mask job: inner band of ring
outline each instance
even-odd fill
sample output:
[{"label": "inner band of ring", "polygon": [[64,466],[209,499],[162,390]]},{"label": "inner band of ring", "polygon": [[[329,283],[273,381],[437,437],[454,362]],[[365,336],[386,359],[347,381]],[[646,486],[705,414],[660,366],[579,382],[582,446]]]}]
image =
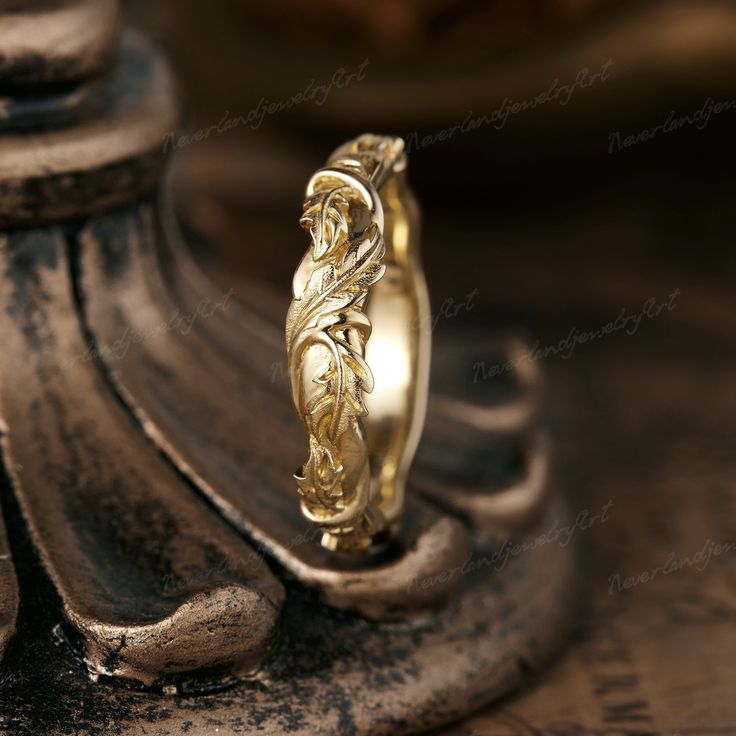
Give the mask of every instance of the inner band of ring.
[{"label": "inner band of ring", "polygon": [[[297,473],[304,515],[323,529],[322,545],[332,549],[360,551],[396,529],[404,503],[406,479],[419,440],[425,416],[430,354],[430,309],[418,248],[419,210],[405,179],[406,160],[401,139],[364,135],[337,150],[309,182],[302,225],[311,232],[313,242],[294,276],[294,299],[287,318],[287,343],[293,399],[310,436],[310,460]],[[344,293],[334,286],[343,279]]]}]

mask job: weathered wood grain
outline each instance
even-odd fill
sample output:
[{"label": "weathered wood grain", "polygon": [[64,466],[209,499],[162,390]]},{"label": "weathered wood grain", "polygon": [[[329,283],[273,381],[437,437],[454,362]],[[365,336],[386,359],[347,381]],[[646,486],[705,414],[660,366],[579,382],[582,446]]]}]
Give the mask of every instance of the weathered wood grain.
[{"label": "weathered wood grain", "polygon": [[111,67],[117,49],[120,20],[119,6],[115,0],[68,0],[64,2],[50,2],[25,0],[21,2],[5,2],[0,9],[0,86],[4,89],[40,90],[44,87],[68,85],[97,76]]},{"label": "weathered wood grain", "polygon": [[168,67],[146,42],[133,34],[126,36],[115,72],[105,85],[98,90],[103,111],[68,127],[60,126],[47,129],[4,131],[0,139],[0,227],[11,227],[58,221],[119,205],[154,187],[164,159],[163,141],[165,134],[176,127],[177,114],[172,79]]},{"label": "weathered wood grain", "polygon": [[[358,609],[371,617],[398,616],[439,603],[451,593],[455,581],[447,581],[427,589],[407,591],[410,581],[460,563],[468,554],[468,537],[458,521],[438,515],[416,499],[410,506],[396,554],[360,565],[324,550],[300,513],[289,468],[296,468],[305,449],[302,430],[286,402],[274,400],[268,388],[272,363],[283,358],[283,351],[263,340],[250,340],[246,364],[240,367],[220,357],[193,327],[193,320],[205,323],[214,316],[211,311],[184,313],[170,300],[157,267],[154,212],[144,208],[98,218],[87,225],[81,235],[81,283],[85,313],[99,353],[115,385],[149,437],[217,505],[224,515],[260,544],[301,581],[318,589],[331,605]],[[228,302],[220,299],[219,307],[216,311],[227,312]]]},{"label": "weathered wood grain", "polygon": [[0,514],[0,661],[8,642],[15,632],[19,600],[17,583],[15,571],[7,540],[2,514]]},{"label": "weathered wood grain", "polygon": [[285,593],[260,556],[199,500],[148,444],[116,400],[88,352],[73,297],[66,241],[60,228],[5,235],[0,242],[2,264],[0,386],[3,461],[35,545],[62,602],[64,619],[79,642],[89,669],[94,674],[121,676],[150,684],[167,676],[183,675],[208,667],[221,674],[248,672],[258,665],[269,647]]}]

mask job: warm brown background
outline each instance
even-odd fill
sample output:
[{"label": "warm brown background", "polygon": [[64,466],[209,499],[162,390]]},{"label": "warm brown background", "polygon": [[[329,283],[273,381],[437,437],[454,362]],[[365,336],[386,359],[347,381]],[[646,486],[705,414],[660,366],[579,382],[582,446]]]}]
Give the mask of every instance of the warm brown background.
[{"label": "warm brown background", "polygon": [[[585,66],[594,74],[611,58],[608,77],[573,93],[567,106],[553,101],[511,116],[501,131],[487,125],[411,152],[411,178],[425,209],[425,261],[435,306],[478,289],[473,308],[438,323],[438,333],[471,322],[518,324],[546,345],[555,344],[572,330],[597,330],[624,310],[637,315],[649,298],[675,306],[624,330],[576,347],[572,356],[547,358],[549,419],[558,447],[559,476],[574,509],[595,511],[612,500],[608,521],[579,534],[585,553],[586,593],[574,644],[531,688],[445,733],[546,736],[601,734],[724,735],[736,732],[736,467],[736,263],[734,257],[734,125],[736,121],[736,3],[707,1],[615,2],[603,0],[500,2],[298,0],[209,2],[139,1],[127,5],[130,18],[165,45],[182,80],[186,135],[254,110],[262,97],[277,103],[329,78],[342,66],[348,74],[367,58],[364,80],[331,91],[323,106],[310,102],[266,116],[257,131],[241,125],[178,151],[179,191],[187,224],[214,238],[222,248],[199,255],[215,277],[237,289],[240,273],[266,280],[285,293],[305,241],[296,224],[304,181],[337,143],[365,130],[432,137],[471,116],[490,115],[506,98],[522,103],[558,82],[568,85]],[[732,105],[700,126],[689,124],[624,150],[609,152],[612,133],[624,138],[700,109],[710,100]],[[611,576],[636,577],[671,560],[684,567],[611,594]],[[732,544],[696,565],[687,562],[709,543]]]}]

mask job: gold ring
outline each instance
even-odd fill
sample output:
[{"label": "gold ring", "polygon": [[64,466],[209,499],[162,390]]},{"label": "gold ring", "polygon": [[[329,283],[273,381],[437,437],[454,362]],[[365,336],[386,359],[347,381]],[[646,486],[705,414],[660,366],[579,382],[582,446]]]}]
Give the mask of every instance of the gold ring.
[{"label": "gold ring", "polygon": [[406,480],[424,422],[428,389],[431,325],[429,302],[418,250],[419,208],[406,183],[406,156],[401,138],[364,135],[338,148],[309,181],[300,225],[311,234],[311,243],[293,279],[293,299],[286,320],[286,337],[292,398],[309,436],[309,459],[295,474],[303,515],[322,529],[322,545],[328,549],[361,552],[389,538],[397,529],[404,503]]}]

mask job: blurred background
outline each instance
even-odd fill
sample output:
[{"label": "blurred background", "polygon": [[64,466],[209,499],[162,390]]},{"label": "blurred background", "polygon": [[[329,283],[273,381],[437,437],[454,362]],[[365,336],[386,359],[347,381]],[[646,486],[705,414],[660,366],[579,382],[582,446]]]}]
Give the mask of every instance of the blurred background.
[{"label": "blurred background", "polygon": [[[456,727],[457,734],[736,734],[736,398],[734,184],[736,101],[736,3],[711,0],[515,0],[311,0],[210,0],[127,0],[127,19],[163,45],[181,80],[183,124],[162,142],[174,155],[174,180],[182,224],[203,243],[198,258],[224,289],[254,279],[275,289],[286,309],[291,274],[307,243],[297,224],[306,180],[338,144],[363,132],[399,134],[408,142],[411,182],[422,202],[424,260],[435,309],[451,304],[438,318],[436,339],[464,327],[519,327],[542,348],[560,343],[573,331],[592,334],[567,355],[551,353],[539,362],[547,377],[549,422],[557,448],[558,481],[575,509],[596,511],[612,501],[609,520],[581,533],[587,578],[574,646],[529,691]],[[485,349],[479,338],[476,357],[458,370],[467,372],[469,391],[481,391],[477,374]],[[733,544],[703,564],[693,559],[709,542]],[[687,560],[668,574],[642,575],[669,560]],[[624,590],[615,581],[638,581]]]}]

